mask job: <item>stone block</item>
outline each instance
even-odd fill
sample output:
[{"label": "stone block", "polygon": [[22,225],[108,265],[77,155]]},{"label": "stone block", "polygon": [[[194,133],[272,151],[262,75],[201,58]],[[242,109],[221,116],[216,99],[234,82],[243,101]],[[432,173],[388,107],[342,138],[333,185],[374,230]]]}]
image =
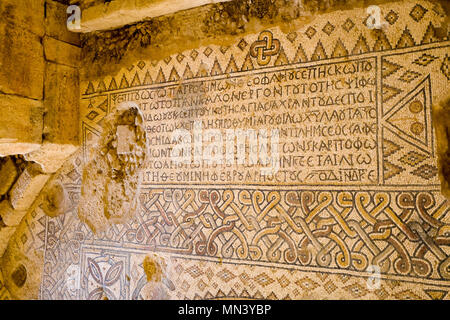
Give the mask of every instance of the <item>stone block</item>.
[{"label": "stone block", "polygon": [[22,154],[33,151],[39,148],[42,142],[43,122],[43,102],[30,99],[9,95],[0,94],[0,106],[1,110],[0,125],[0,156],[4,156],[18,154]]},{"label": "stone block", "polygon": [[0,161],[0,195],[2,195],[6,194],[14,182],[17,177],[18,173],[17,169],[13,161],[8,157],[8,158],[1,163]]},{"label": "stone block", "polygon": [[28,161],[33,161],[39,163],[44,174],[45,173],[53,173],[57,171],[63,164],[66,160],[69,157],[79,148],[71,144],[57,144],[44,142],[42,146],[37,150],[28,154],[24,155],[25,159]]},{"label": "stone block", "polygon": [[80,38],[78,33],[71,32],[67,28],[67,20],[68,16],[66,12],[68,6],[55,1],[48,1],[46,4],[45,32],[46,35],[65,42],[76,45],[80,46]]},{"label": "stone block", "polygon": [[8,245],[9,241],[11,237],[14,233],[16,229],[15,227],[1,227],[0,225],[0,257],[2,257]]},{"label": "stone block", "polygon": [[16,210],[13,208],[8,200],[3,200],[0,204],[0,216],[4,224],[9,227],[13,227],[18,226],[20,222],[21,222],[27,211],[26,210],[20,211],[21,210]]},{"label": "stone block", "polygon": [[74,68],[49,62],[46,65],[45,93],[44,106],[46,112],[44,118],[44,139],[47,143],[79,145],[79,90],[79,78],[78,71]]},{"label": "stone block", "polygon": [[101,3],[85,8],[82,13],[81,28],[80,32],[89,32],[102,30],[113,29],[126,25],[134,23],[141,20],[167,15],[180,11],[191,9],[197,7],[214,3],[227,2],[232,0],[176,0],[178,1],[168,0],[153,1],[143,0],[125,0],[121,1],[114,1],[102,4]]},{"label": "stone block", "polygon": [[13,208],[20,211],[28,209],[32,204],[47,181],[50,175],[43,174],[39,165],[37,164],[29,164],[22,174],[21,174],[16,182],[10,192],[10,200]]},{"label": "stone block", "polygon": [[75,67],[79,67],[80,63],[81,52],[81,48],[53,38],[49,37],[44,37],[44,51],[46,60],[61,64],[70,66]]},{"label": "stone block", "polygon": [[41,37],[44,33],[44,0],[21,1],[13,0],[2,0],[0,3],[0,15],[3,20],[7,21],[27,30]]},{"label": "stone block", "polygon": [[2,44],[0,47],[0,92],[9,94],[8,93],[39,100],[43,99],[44,65],[43,49],[40,37],[32,33],[21,27],[1,21],[0,24],[0,37]]}]

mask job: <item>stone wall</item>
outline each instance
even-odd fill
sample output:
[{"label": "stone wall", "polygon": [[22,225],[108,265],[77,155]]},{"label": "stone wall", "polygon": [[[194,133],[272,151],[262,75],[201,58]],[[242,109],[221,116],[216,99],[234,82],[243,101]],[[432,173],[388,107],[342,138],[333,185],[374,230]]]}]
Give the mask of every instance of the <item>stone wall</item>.
[{"label": "stone wall", "polygon": [[[66,15],[67,1],[40,0],[26,1],[5,0],[0,2],[0,37],[2,44],[0,51],[0,106],[2,110],[0,118],[0,155],[5,157],[0,159],[0,257],[4,255],[11,237],[53,173],[57,171],[66,159],[77,150],[79,143],[78,125],[79,113],[79,73],[81,49],[79,35],[68,31],[66,27]],[[0,297],[7,295],[5,289],[14,286],[26,286],[26,269],[13,264],[10,269],[3,268],[4,280],[0,278]],[[36,269],[41,270],[42,266],[38,265]],[[16,281],[10,282],[13,277]]]},{"label": "stone wall", "polygon": [[[74,125],[78,120],[77,112],[79,103],[76,98],[79,94],[78,84],[79,80],[78,71],[81,53],[79,35],[69,32],[66,27],[66,5],[56,1],[37,0],[25,2],[9,1],[1,2],[0,13],[3,17],[0,30],[3,43],[0,58],[2,65],[0,76],[0,99],[4,112],[1,119],[0,134],[0,155],[26,154],[30,160],[43,161],[42,153],[53,152],[69,155],[78,144],[78,127]],[[54,171],[51,164],[42,162],[45,171]]]}]

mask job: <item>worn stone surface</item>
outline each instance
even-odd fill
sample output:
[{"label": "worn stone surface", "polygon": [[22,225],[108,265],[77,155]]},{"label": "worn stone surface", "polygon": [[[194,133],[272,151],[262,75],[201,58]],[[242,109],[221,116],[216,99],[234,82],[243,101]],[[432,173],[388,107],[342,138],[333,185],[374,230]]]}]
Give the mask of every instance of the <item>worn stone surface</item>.
[{"label": "worn stone surface", "polygon": [[[83,178],[79,211],[79,217],[95,232],[104,231],[110,223],[123,223],[130,219],[135,213],[138,200],[136,190],[139,190],[142,178],[141,172],[147,151],[146,133],[143,126],[143,119],[137,105],[124,103],[117,106],[112,114],[104,119],[104,132],[95,147],[95,151],[83,171]],[[133,133],[133,138],[123,139],[121,132]],[[130,152],[120,152],[125,149]],[[124,130],[118,129],[128,127]],[[120,142],[120,151],[118,148]]]},{"label": "worn stone surface", "polygon": [[21,221],[25,215],[27,211],[25,210],[16,210],[12,207],[10,202],[7,200],[3,200],[0,204],[0,215],[4,224],[7,226],[14,227],[18,226]]},{"label": "worn stone surface", "polygon": [[68,5],[63,4],[56,1],[47,1],[46,6],[45,30],[45,34],[50,37],[75,45],[80,46],[80,38],[78,33],[71,32],[67,28],[67,20],[68,16],[66,12]]},{"label": "worn stone surface", "polygon": [[79,79],[77,70],[70,67],[49,62],[47,62],[46,67],[45,92],[44,107],[45,105],[44,126],[43,132],[46,142],[63,145],[79,145],[79,138],[78,134],[79,128],[78,124],[79,120]]},{"label": "worn stone surface", "polygon": [[39,148],[42,142],[43,118],[43,107],[42,102],[10,95],[5,95],[0,93],[0,105],[2,109],[2,114],[0,118],[0,155],[4,156],[8,155],[21,154],[33,151]]},{"label": "worn stone surface", "polygon": [[3,276],[1,269],[0,270],[0,300],[10,300],[11,298],[10,294],[5,285],[4,279]]},{"label": "worn stone surface", "polygon": [[1,259],[1,267],[3,274],[6,287],[11,295],[12,299],[20,299],[31,300],[38,299],[39,295],[39,285],[42,278],[42,271],[43,267],[41,262],[43,258],[42,253],[34,249],[30,250],[26,254],[19,245],[21,239],[15,239],[13,235],[3,256]]},{"label": "worn stone surface", "polygon": [[41,167],[37,164],[29,164],[24,171],[17,180],[10,192],[10,200],[13,208],[20,211],[28,209],[34,201],[43,187],[47,181],[50,176],[41,172]]},{"label": "worn stone surface", "polygon": [[442,193],[447,196],[448,199],[450,199],[450,97],[440,104],[436,104],[434,110],[433,108],[434,121],[436,133],[438,149],[439,165],[439,169]]},{"label": "worn stone surface", "polygon": [[43,41],[45,57],[47,61],[49,61],[69,66],[76,67],[80,67],[81,48],[77,46],[61,41],[55,39],[51,37],[46,36]]},{"label": "worn stone surface", "polygon": [[2,0],[0,3],[0,16],[2,17],[2,21],[6,21],[10,23],[14,24],[18,27],[25,29],[34,33],[39,36],[42,36],[44,32],[44,0],[21,1],[13,0]]},{"label": "worn stone surface", "polygon": [[8,245],[9,240],[14,233],[16,229],[15,227],[11,227],[5,226],[7,227],[1,227],[0,225],[0,257],[3,256],[4,253]]},{"label": "worn stone surface", "polygon": [[32,152],[25,155],[25,157],[28,161],[32,161],[38,163],[41,167],[42,172],[47,173],[54,173],[60,168],[67,158],[71,156],[79,148],[72,144],[61,144],[46,142],[44,142],[38,150]]},{"label": "worn stone surface", "polygon": [[0,159],[0,196],[6,194],[14,182],[17,177],[18,173],[17,169],[13,161],[9,156],[8,158],[4,159]]},{"label": "worn stone surface", "polygon": [[14,94],[34,99],[43,99],[44,65],[43,48],[39,37],[20,26],[13,25],[2,20],[0,23],[0,39],[2,39],[2,45],[0,49],[0,92]]}]

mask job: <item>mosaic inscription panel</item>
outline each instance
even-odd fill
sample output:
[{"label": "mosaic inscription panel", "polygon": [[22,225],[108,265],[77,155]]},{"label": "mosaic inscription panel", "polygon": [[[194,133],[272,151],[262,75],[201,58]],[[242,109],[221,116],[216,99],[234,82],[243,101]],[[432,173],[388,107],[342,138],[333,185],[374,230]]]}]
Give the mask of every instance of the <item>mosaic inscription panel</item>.
[{"label": "mosaic inscription panel", "polygon": [[[83,148],[77,163],[67,168],[61,178],[76,195],[79,191],[82,160],[88,158],[90,141],[101,132],[102,118],[123,101],[135,101],[144,114],[151,156],[146,165],[139,212],[129,224],[112,226],[108,232],[95,235],[77,219],[75,210],[64,217],[45,220],[45,269],[41,292],[43,298],[96,298],[96,280],[92,278],[92,265],[103,266],[105,274],[115,267],[110,287],[103,280],[102,285],[114,299],[141,298],[142,256],[153,250],[169,255],[175,270],[170,291],[170,298],[335,298],[364,299],[448,298],[450,283],[449,202],[440,194],[431,106],[445,98],[450,80],[449,39],[435,37],[443,15],[441,7],[425,1],[406,1],[380,6],[386,26],[379,30],[367,29],[367,12],[359,9],[318,16],[311,24],[286,34],[276,27],[237,39],[232,46],[211,45],[175,54],[161,61],[139,61],[116,75],[84,83],[81,101]],[[181,164],[174,163],[170,153],[177,143],[172,134],[177,128],[192,133],[191,145],[195,147],[195,131],[201,131],[215,130],[225,137],[227,130],[249,130],[279,133],[276,147],[279,153],[272,163],[250,162],[248,152],[244,163],[209,163],[193,157]],[[219,144],[213,159],[226,159],[226,141],[217,140],[217,134],[202,141],[202,148]],[[380,266],[382,285],[375,290],[367,289],[368,268],[372,265]],[[75,290],[66,287],[67,270],[75,270]],[[263,151],[251,134],[246,143],[248,149],[255,143],[258,153]],[[275,163],[278,169],[265,175],[261,170]],[[274,154],[270,134],[267,138],[267,154]]]}]

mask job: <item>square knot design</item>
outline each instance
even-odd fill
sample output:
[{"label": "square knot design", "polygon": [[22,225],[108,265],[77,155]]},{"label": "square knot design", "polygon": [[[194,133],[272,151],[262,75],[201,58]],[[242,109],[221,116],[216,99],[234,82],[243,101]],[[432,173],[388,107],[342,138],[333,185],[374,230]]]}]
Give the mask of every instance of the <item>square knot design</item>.
[{"label": "square knot design", "polygon": [[267,30],[260,33],[258,40],[253,43],[250,48],[250,55],[257,59],[258,64],[262,66],[267,65],[270,61],[272,56],[278,54],[280,50],[280,41],[277,39],[273,39],[273,33]]}]

